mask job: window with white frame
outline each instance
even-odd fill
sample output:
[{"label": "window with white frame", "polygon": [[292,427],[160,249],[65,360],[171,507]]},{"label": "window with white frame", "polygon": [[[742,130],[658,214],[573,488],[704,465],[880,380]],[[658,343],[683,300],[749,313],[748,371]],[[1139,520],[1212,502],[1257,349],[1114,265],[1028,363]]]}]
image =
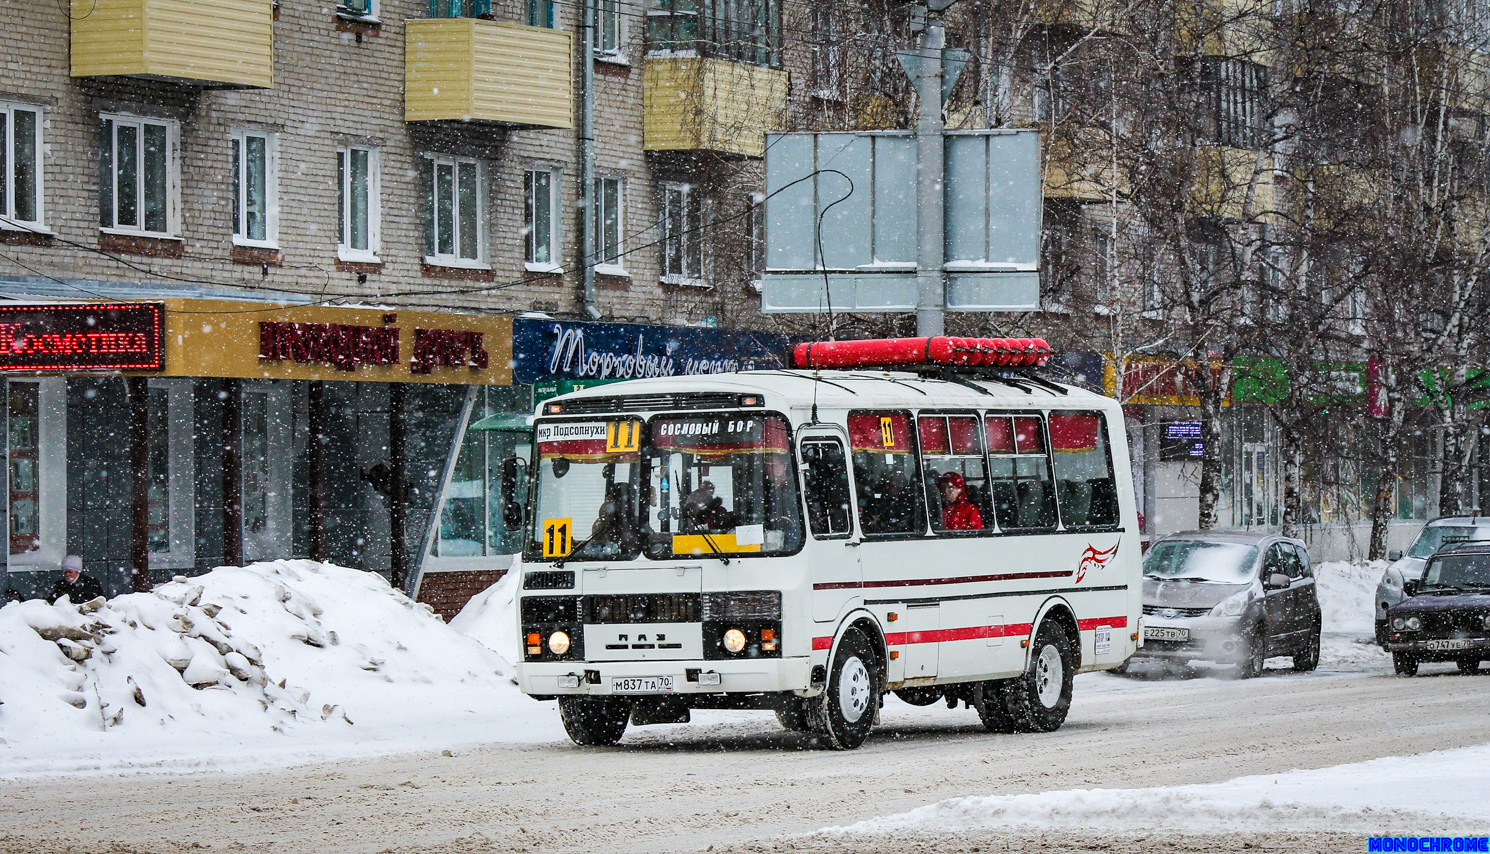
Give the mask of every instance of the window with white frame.
[{"label": "window with white frame", "polygon": [[703,247],[701,194],[692,185],[668,182],[661,185],[661,197],[659,206],[661,265],[663,281],[675,284],[703,284]]},{"label": "window with white frame", "polygon": [[482,163],[473,159],[431,155],[426,157],[426,263],[441,265],[480,265],[486,260],[485,209],[485,170]]},{"label": "window with white frame", "polygon": [[337,151],[337,177],[339,193],[339,232],[338,255],[342,260],[376,262],[379,240],[379,189],[378,148],[352,145]]},{"label": "window with white frame", "polygon": [[524,187],[525,209],[524,239],[525,243],[525,262],[529,271],[550,272],[560,269],[560,244],[559,237],[561,181],[557,169],[532,169],[525,172]]},{"label": "window with white frame", "polygon": [[616,60],[625,60],[625,40],[624,15],[621,9],[621,0],[596,0],[597,29],[596,34],[596,53],[598,57]]},{"label": "window with white frame", "polygon": [[812,13],[812,94],[818,98],[833,99],[841,98],[844,47],[840,29],[840,10],[829,4],[813,6]]},{"label": "window with white frame", "polygon": [[100,226],[109,231],[150,236],[174,236],[179,233],[179,162],[178,155],[179,125],[176,121],[106,114],[101,117],[100,174]]},{"label": "window with white frame", "polygon": [[348,18],[376,21],[379,4],[378,0],[337,0],[336,7],[337,15]]},{"label": "window with white frame", "polygon": [[594,223],[595,229],[594,252],[594,265],[597,272],[613,275],[626,275],[624,268],[624,257],[621,246],[625,224],[625,192],[624,179],[620,177],[599,177],[594,182]]},{"label": "window with white frame", "polygon": [[232,134],[232,163],[234,182],[233,212],[234,216],[234,242],[243,245],[269,247],[277,246],[278,205],[277,190],[277,135],[271,132],[252,130],[238,130]]},{"label": "window with white frame", "polygon": [[43,114],[38,106],[0,102],[0,229],[11,228],[38,230],[43,228],[43,208],[41,146]]},{"label": "window with white frame", "polygon": [[557,0],[526,0],[525,21],[530,26],[554,29],[557,25]]}]

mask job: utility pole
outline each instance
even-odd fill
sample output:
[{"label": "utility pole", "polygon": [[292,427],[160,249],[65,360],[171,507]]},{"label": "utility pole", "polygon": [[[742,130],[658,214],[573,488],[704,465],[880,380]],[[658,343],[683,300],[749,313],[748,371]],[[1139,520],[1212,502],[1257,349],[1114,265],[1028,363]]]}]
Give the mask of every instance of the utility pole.
[{"label": "utility pole", "polygon": [[917,144],[917,336],[941,336],[944,332],[945,280],[943,269],[945,260],[944,99],[947,91],[945,37],[940,15],[954,0],[929,0],[913,9],[912,28],[920,27],[917,61],[908,64],[918,97]]}]

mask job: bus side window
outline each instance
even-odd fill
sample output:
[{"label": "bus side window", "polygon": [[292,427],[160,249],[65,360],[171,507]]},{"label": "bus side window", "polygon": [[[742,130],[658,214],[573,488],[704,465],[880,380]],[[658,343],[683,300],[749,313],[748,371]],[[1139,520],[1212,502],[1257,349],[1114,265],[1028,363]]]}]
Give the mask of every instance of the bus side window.
[{"label": "bus side window", "polygon": [[926,529],[917,459],[912,435],[910,415],[899,412],[854,412],[848,418],[861,529],[866,535],[887,534],[924,534]]},{"label": "bus side window", "polygon": [[917,420],[930,524],[937,533],[964,531],[991,530],[995,527],[989,500],[989,491],[977,417],[973,415],[922,415]]},{"label": "bus side window", "polygon": [[1066,527],[1115,526],[1119,519],[1117,496],[1105,421],[1100,412],[1050,412],[1048,420],[1061,518]]},{"label": "bus side window", "polygon": [[842,444],[835,439],[804,441],[801,446],[801,457],[803,462],[808,518],[814,537],[820,539],[846,536],[851,533],[850,502],[846,460]]},{"label": "bus side window", "polygon": [[985,436],[987,441],[990,465],[991,487],[999,528],[1031,531],[1055,529],[1057,523],[1056,502],[1044,439],[1042,420],[1039,415],[988,415],[985,420]]}]

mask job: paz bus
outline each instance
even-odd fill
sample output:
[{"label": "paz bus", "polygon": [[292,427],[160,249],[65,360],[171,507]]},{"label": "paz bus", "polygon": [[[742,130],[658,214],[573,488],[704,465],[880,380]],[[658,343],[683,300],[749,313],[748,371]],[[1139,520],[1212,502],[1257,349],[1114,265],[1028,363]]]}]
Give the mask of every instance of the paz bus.
[{"label": "paz bus", "polygon": [[517,601],[523,654],[517,668],[520,689],[537,699],[556,699],[566,732],[578,744],[614,744],[631,724],[686,722],[692,708],[773,710],[783,728],[814,733],[819,744],[836,749],[857,748],[869,734],[887,692],[915,705],[964,705],[992,732],[1055,731],[1067,717],[1075,673],[1119,667],[1136,649],[1141,601],[1141,561],[1138,525],[1121,409],[1116,401],[1041,375],[1050,350],[1041,339],[935,338],[801,344],[791,353],[793,368],[638,380],[566,394],[540,404],[534,423],[536,461],[529,489],[529,532]]}]

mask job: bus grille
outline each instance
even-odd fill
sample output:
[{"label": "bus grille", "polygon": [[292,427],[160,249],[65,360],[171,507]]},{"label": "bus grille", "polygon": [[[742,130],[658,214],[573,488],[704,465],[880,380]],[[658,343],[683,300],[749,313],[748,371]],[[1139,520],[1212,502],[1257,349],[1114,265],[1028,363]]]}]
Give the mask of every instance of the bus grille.
[{"label": "bus grille", "polygon": [[569,415],[617,413],[668,410],[704,410],[737,408],[739,404],[738,395],[726,393],[689,393],[685,394],[663,394],[582,398],[562,402],[562,414]]},{"label": "bus grille", "polygon": [[586,623],[598,624],[662,623],[699,622],[701,618],[701,595],[696,593],[672,593],[668,594],[624,594],[587,596],[585,600]]}]

